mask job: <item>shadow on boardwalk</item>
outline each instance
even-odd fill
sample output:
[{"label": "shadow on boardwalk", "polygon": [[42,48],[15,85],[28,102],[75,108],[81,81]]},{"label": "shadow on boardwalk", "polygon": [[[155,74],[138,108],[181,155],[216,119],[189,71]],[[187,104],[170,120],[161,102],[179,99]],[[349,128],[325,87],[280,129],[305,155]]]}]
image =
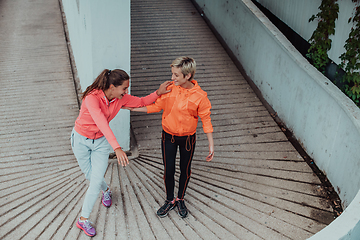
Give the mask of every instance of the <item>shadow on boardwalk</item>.
[{"label": "shadow on boardwalk", "polygon": [[[196,151],[192,165],[192,176],[185,199],[190,212],[189,218],[181,219],[174,210],[166,218],[160,219],[155,213],[165,196],[162,177],[163,172],[160,148],[161,114],[132,114],[132,124],[138,144],[139,156],[131,160],[131,164],[124,168],[117,165],[116,161],[110,159],[106,178],[112,188],[114,205],[106,210],[98,200],[90,217],[97,229],[98,234],[92,239],[305,239],[325,227],[333,218],[332,210],[326,201],[326,196],[322,193],[319,180],[289,142],[189,1],[133,0],[132,5],[132,57],[131,61],[132,94],[142,96],[154,91],[159,84],[171,77],[169,64],[178,56],[187,55],[194,57],[198,64],[195,78],[208,94],[213,106],[212,113],[216,154],[214,160],[208,164],[205,160],[208,150],[206,137],[199,123]],[[0,168],[0,239],[88,239],[74,224],[79,214],[87,185],[70,148],[69,137],[78,109],[58,2],[41,0],[36,2],[16,0],[0,1],[1,58],[0,65],[1,97]]]}]

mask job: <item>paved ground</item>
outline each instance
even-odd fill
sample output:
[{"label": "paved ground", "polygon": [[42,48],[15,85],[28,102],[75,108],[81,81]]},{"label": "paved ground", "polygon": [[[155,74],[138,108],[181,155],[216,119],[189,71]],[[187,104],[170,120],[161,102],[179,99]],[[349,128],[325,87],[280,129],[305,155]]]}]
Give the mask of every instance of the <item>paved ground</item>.
[{"label": "paved ground", "polygon": [[[320,186],[320,182],[283,134],[189,1],[132,0],[132,94],[140,96],[150,93],[162,82],[170,78],[170,63],[176,56],[187,55],[194,57],[198,64],[196,79],[209,96],[213,106],[212,115],[216,151],[215,159],[209,164],[204,159],[208,151],[207,140],[199,123],[196,152],[192,166],[192,176],[185,199],[191,215],[183,220],[173,210],[167,218],[160,219],[154,214],[164,200],[160,146],[161,114],[132,114],[132,123],[138,145],[139,156],[132,160],[128,167],[119,167],[114,160],[110,160],[106,177],[113,191],[114,205],[109,209],[105,209],[98,200],[90,217],[96,226],[98,234],[95,239],[305,239],[325,227],[333,218],[332,211]],[[78,109],[58,0],[0,0],[0,81],[2,86],[0,95],[0,239],[88,239],[73,225],[79,214],[87,184],[70,149],[69,137]]]}]

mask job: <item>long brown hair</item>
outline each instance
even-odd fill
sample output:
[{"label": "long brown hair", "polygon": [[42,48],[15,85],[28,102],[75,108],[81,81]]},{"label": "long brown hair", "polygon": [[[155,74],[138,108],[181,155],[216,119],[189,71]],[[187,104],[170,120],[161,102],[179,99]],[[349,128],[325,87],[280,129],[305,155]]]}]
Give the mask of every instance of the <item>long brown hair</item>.
[{"label": "long brown hair", "polygon": [[122,85],[124,81],[129,80],[129,75],[124,71],[120,69],[108,70],[110,69],[104,69],[90,86],[88,86],[84,92],[83,91],[81,99],[83,100],[91,91],[95,89],[104,91],[108,89],[112,83],[115,87]]}]

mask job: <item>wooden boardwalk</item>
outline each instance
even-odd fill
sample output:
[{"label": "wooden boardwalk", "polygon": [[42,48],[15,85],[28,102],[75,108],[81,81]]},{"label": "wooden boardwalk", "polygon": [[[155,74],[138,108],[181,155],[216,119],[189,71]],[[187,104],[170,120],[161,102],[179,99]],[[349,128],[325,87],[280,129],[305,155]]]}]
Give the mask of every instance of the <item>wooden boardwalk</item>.
[{"label": "wooden boardwalk", "polygon": [[[132,95],[143,96],[155,90],[159,84],[171,77],[170,64],[177,56],[188,55],[197,60],[197,70],[195,78],[207,93],[212,104],[212,121],[214,126],[215,158],[210,164],[204,160],[208,152],[207,140],[199,122],[196,150],[192,166],[192,175],[185,199],[190,212],[188,219],[181,219],[174,210],[165,218],[158,218],[155,213],[164,200],[163,171],[160,148],[161,114],[150,114],[132,113],[131,121],[138,147],[138,155],[132,158],[130,165],[124,168],[117,165],[116,160],[110,160],[106,177],[113,191],[113,206],[107,209],[102,206],[99,198],[90,217],[97,230],[95,239],[304,239],[310,237],[332,221],[333,213],[317,178],[274,121],[189,0],[168,1],[164,0],[131,0],[132,56],[131,61]],[[89,239],[74,224],[79,215],[87,184],[72,153],[69,138],[78,109],[58,0],[5,0],[0,2],[0,42],[0,80],[1,84],[0,97],[0,239]]]}]

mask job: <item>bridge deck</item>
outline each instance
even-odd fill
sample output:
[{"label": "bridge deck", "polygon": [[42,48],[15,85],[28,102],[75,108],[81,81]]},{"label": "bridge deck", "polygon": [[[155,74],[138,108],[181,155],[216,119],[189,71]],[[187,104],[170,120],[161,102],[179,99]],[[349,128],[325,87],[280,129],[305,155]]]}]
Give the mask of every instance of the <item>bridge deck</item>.
[{"label": "bridge deck", "polygon": [[[190,212],[189,217],[182,220],[174,210],[165,218],[158,218],[155,213],[165,198],[162,176],[163,172],[160,148],[161,114],[132,114],[131,121],[138,145],[139,155],[125,168],[118,166],[114,160],[110,160],[106,178],[112,188],[114,205],[106,210],[98,199],[90,219],[95,224],[98,234],[92,239],[306,239],[326,226],[333,218],[332,210],[320,185],[320,181],[287,139],[205,23],[190,1],[132,0],[131,4],[132,20],[132,56],[131,60],[132,94],[142,96],[151,92],[162,82],[170,79],[171,75],[169,64],[178,56],[189,55],[197,60],[197,70],[195,78],[207,93],[212,104],[212,121],[214,126],[215,158],[210,164],[204,160],[208,151],[207,140],[199,122],[196,151],[192,165],[192,176],[185,199]],[[88,239],[74,224],[79,215],[87,184],[79,169],[70,147],[69,136],[78,112],[77,103],[58,1],[54,0],[25,1],[21,0],[2,0],[0,4],[0,41],[0,79],[2,86],[0,90],[0,145],[0,239]]]}]

